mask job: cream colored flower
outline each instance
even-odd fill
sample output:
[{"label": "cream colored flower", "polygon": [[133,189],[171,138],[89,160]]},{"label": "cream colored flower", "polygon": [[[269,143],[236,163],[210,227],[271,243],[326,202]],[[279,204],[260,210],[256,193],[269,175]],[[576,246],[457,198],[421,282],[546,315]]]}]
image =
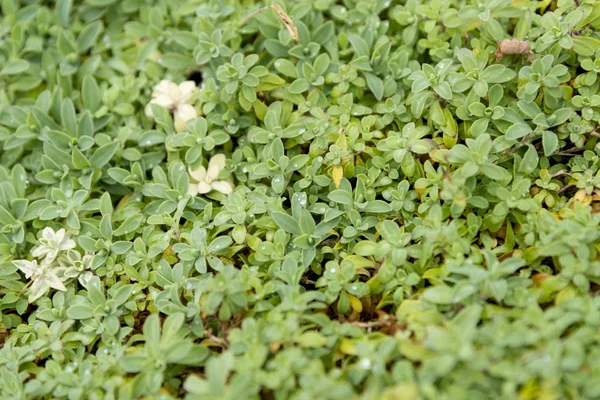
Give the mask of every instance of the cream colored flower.
[{"label": "cream colored flower", "polygon": [[25,277],[33,282],[31,285],[28,300],[31,303],[46,293],[51,288],[62,291],[67,291],[67,289],[49,264],[44,264],[38,265],[36,260],[31,261],[25,260],[16,260],[12,263],[25,274]]},{"label": "cream colored flower", "polygon": [[207,170],[203,165],[194,170],[188,170],[191,179],[188,192],[190,195],[195,196],[199,194],[206,194],[214,190],[227,195],[232,192],[234,187],[233,181],[230,177],[228,180],[217,180],[220,171],[224,169],[226,164],[226,157],[222,154],[216,154],[210,159]]},{"label": "cream colored flower", "polygon": [[153,104],[157,104],[173,113],[174,117],[174,123],[176,131],[180,132],[185,130],[187,121],[197,118],[198,114],[196,110],[191,104],[193,95],[197,88],[194,81],[184,81],[178,85],[168,80],[163,80],[153,89],[152,98],[145,109],[146,116],[153,117],[151,106]]},{"label": "cream colored flower", "polygon": [[55,232],[51,227],[46,227],[42,232],[42,236],[40,239],[40,245],[34,249],[32,253],[33,257],[41,258],[44,257],[41,264],[49,264],[55,259],[60,252],[69,250],[75,248],[76,244],[66,233],[65,229],[60,229]]}]

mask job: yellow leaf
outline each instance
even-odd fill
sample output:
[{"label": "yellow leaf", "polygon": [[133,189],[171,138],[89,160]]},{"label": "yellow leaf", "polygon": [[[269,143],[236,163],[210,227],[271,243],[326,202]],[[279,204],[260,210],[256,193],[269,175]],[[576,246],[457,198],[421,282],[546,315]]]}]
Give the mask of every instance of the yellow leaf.
[{"label": "yellow leaf", "polygon": [[585,189],[581,189],[575,193],[574,197],[573,197],[575,201],[579,202],[586,206],[590,204],[592,200],[592,196],[588,195]]},{"label": "yellow leaf", "polygon": [[537,398],[539,391],[538,387],[535,381],[536,380],[529,380],[522,388],[519,395],[519,400],[532,400]]},{"label": "yellow leaf", "polygon": [[342,339],[340,343],[340,351],[345,354],[350,355],[354,355],[356,354],[356,350],[355,345],[353,341],[349,339]]},{"label": "yellow leaf", "polygon": [[116,207],[116,209],[118,209],[124,205],[131,196],[130,194],[127,194],[123,196],[119,202]]},{"label": "yellow leaf", "polygon": [[361,256],[355,255],[349,255],[343,259],[343,261],[347,261],[353,264],[356,269],[363,268],[373,268],[377,265],[372,261],[367,259]]},{"label": "yellow leaf", "polygon": [[362,302],[356,297],[352,295],[348,294],[348,296],[350,300],[350,304],[353,310],[357,312],[357,313],[361,313],[363,309]]},{"label": "yellow leaf", "polygon": [[339,188],[341,181],[343,177],[343,168],[338,165],[333,167],[332,178],[336,189]]},{"label": "yellow leaf", "polygon": [[268,109],[266,105],[262,102],[262,101],[258,100],[253,103],[253,106],[255,114],[259,120],[263,121],[266,113]]},{"label": "yellow leaf", "polygon": [[336,141],[336,145],[343,150],[347,150],[348,147],[347,144],[346,136],[344,134],[340,134],[342,135],[339,135],[337,140]]},{"label": "yellow leaf", "polygon": [[577,295],[577,291],[571,284],[560,291],[557,295],[555,300],[555,304],[558,306],[562,303],[568,300],[575,298]]}]

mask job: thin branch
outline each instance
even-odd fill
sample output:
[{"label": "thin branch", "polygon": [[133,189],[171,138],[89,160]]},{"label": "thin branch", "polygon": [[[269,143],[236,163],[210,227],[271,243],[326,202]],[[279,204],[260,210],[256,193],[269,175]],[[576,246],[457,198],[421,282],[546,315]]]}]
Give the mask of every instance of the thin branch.
[{"label": "thin branch", "polygon": [[210,330],[205,330],[204,333],[210,340],[226,348],[230,345],[229,344],[227,340],[214,335]]},{"label": "thin branch", "polygon": [[240,24],[242,25],[246,24],[249,20],[266,11],[270,9],[272,7],[268,6],[265,6],[255,11],[243,19],[242,19]]},{"label": "thin branch", "polygon": [[299,42],[299,37],[297,28],[295,24],[288,14],[277,4],[271,4],[273,5],[263,7],[253,12],[245,18],[240,21],[241,25],[243,25],[251,19],[264,12],[270,9],[274,11],[285,26],[292,39],[297,42]]},{"label": "thin branch", "polygon": [[552,175],[552,178],[555,178],[561,176],[570,176],[572,175],[564,170],[560,170]]},{"label": "thin branch", "polygon": [[393,325],[395,321],[391,320],[378,320],[376,321],[363,322],[359,321],[349,322],[350,325],[356,326],[360,328],[369,329],[380,327],[388,327]]},{"label": "thin branch", "polygon": [[562,194],[563,193],[569,189],[575,186],[575,185],[572,184],[568,184],[564,186],[560,189],[559,188],[558,194]]}]

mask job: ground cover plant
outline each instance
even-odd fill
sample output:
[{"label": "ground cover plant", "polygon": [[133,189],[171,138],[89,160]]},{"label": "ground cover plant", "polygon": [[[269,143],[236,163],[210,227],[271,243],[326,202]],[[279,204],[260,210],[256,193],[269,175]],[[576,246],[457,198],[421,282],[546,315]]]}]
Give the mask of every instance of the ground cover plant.
[{"label": "ground cover plant", "polygon": [[1,0],[0,41],[0,395],[6,399],[600,399],[600,82],[600,3],[593,0],[296,0],[269,2],[250,0]]}]

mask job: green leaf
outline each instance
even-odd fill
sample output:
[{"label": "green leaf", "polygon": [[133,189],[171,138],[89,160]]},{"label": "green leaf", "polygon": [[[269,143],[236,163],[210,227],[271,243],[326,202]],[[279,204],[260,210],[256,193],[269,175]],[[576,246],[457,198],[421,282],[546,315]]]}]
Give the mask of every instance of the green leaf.
[{"label": "green leaf", "polygon": [[88,319],[94,317],[94,311],[92,307],[85,305],[72,305],[67,309],[66,313],[69,318],[81,320],[82,319]]},{"label": "green leaf", "polygon": [[590,37],[586,36],[574,36],[571,38],[573,46],[573,50],[580,55],[585,56],[593,56],[596,50],[600,48],[600,39]]},{"label": "green leaf", "polygon": [[57,0],[55,4],[55,11],[57,15],[59,21],[63,27],[67,26],[69,22],[69,15],[71,10],[72,4],[72,0]]},{"label": "green leaf", "polygon": [[102,23],[99,21],[94,21],[84,27],[77,38],[76,44],[78,52],[82,53],[88,50],[96,41],[99,35],[102,31],[103,27]]},{"label": "green leaf", "polygon": [[91,155],[90,160],[90,165],[94,168],[101,168],[108,163],[115,153],[119,146],[119,142],[111,142],[100,147]]},{"label": "green leaf", "polygon": [[98,86],[95,80],[92,76],[88,75],[84,77],[82,85],[82,97],[83,103],[86,108],[93,113],[99,109],[101,102],[101,98]]},{"label": "green leaf", "polygon": [[73,104],[71,100],[67,98],[62,102],[61,113],[61,118],[62,124],[66,131],[70,136],[75,137],[77,133],[77,121],[75,111]]},{"label": "green leaf", "polygon": [[308,81],[306,79],[300,78],[301,79],[297,79],[289,86],[288,90],[293,94],[299,94],[304,92],[308,90],[310,86]]},{"label": "green leaf", "polygon": [[29,63],[26,61],[21,59],[12,60],[7,62],[0,70],[0,76],[14,75],[19,74],[28,70],[29,68]]},{"label": "green leaf", "polygon": [[162,66],[169,69],[177,70],[181,70],[194,67],[195,63],[191,57],[188,57],[178,53],[166,53],[161,56],[159,61]]},{"label": "green leaf", "polygon": [[125,219],[117,229],[113,232],[113,236],[120,236],[129,234],[137,230],[141,225],[144,220],[145,216],[138,214],[134,214]]},{"label": "green leaf", "polygon": [[363,38],[358,35],[353,34],[348,36],[348,39],[352,45],[352,46],[357,57],[368,57],[370,54],[369,46],[367,42]]},{"label": "green leaf", "polygon": [[381,100],[383,96],[384,91],[384,87],[383,80],[382,80],[377,76],[373,74],[369,73],[365,73],[366,81],[367,81],[367,85],[377,99],[377,100]]},{"label": "green leaf", "polygon": [[392,209],[391,205],[381,200],[372,200],[374,201],[369,201],[363,208],[362,206],[362,210],[366,212],[377,213],[391,212],[393,210]]},{"label": "green leaf", "polygon": [[491,164],[481,164],[480,167],[481,172],[485,175],[491,179],[499,181],[510,180],[512,175],[505,169],[497,165]]},{"label": "green leaf", "polygon": [[353,202],[352,194],[346,191],[341,189],[336,189],[338,190],[334,190],[327,195],[328,199],[337,203],[345,205],[353,205],[354,201]]},{"label": "green leaf", "polygon": [[294,218],[287,214],[282,212],[272,211],[271,216],[277,225],[282,229],[289,233],[296,235],[300,235],[302,232],[298,223]]},{"label": "green leaf", "polygon": [[542,140],[544,152],[544,156],[549,156],[555,152],[558,148],[559,144],[558,138],[556,134],[550,131],[544,131],[542,136]]},{"label": "green leaf", "polygon": [[211,242],[208,247],[208,251],[209,253],[213,253],[224,250],[228,249],[231,244],[233,243],[233,239],[229,236],[220,236],[211,241]]},{"label": "green leaf", "polygon": [[319,333],[314,331],[309,331],[303,333],[295,338],[295,341],[302,347],[314,348],[318,348],[324,346],[326,342],[326,337]]},{"label": "green leaf", "polygon": [[517,123],[509,127],[506,133],[506,138],[510,140],[516,140],[521,138],[527,135],[533,131],[530,126],[526,123]]}]

